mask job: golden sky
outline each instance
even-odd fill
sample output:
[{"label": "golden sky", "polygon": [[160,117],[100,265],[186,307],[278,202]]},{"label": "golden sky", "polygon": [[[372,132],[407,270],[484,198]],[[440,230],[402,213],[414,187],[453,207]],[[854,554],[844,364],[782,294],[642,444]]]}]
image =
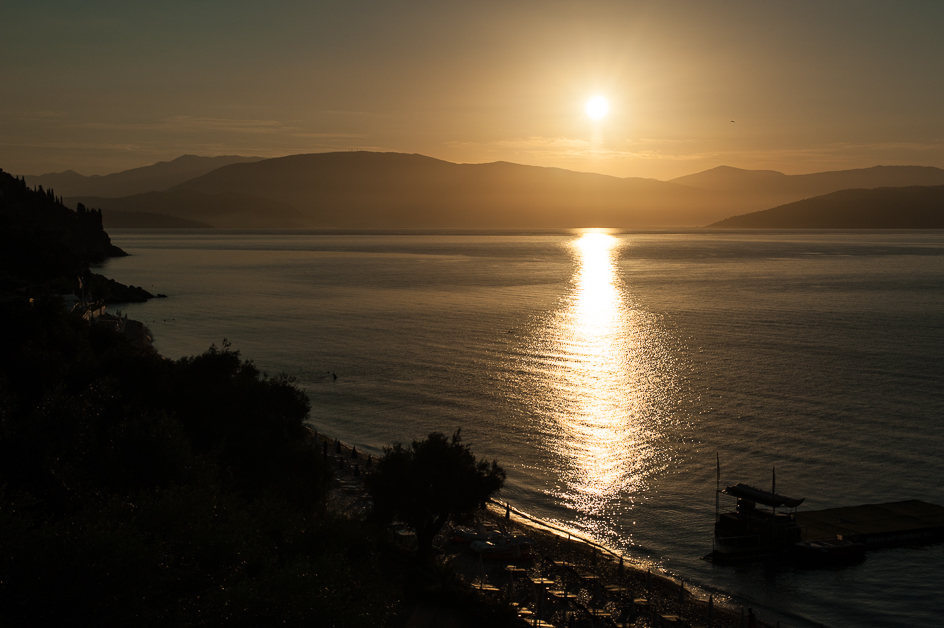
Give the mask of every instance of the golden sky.
[{"label": "golden sky", "polygon": [[[457,162],[504,161],[666,180],[721,165],[799,173],[893,164],[944,165],[944,1],[677,0],[601,2],[300,2],[188,1],[134,2],[15,0],[3,3],[0,38],[0,168],[21,175],[73,169],[83,174],[104,174],[188,154],[272,156],[351,149],[414,152]],[[610,113],[598,122],[586,115],[585,103],[596,94],[608,98]]]}]

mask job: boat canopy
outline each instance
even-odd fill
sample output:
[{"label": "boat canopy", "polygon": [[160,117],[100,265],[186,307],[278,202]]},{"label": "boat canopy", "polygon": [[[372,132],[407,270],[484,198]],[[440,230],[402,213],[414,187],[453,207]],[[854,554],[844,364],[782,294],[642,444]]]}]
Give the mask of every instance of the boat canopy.
[{"label": "boat canopy", "polygon": [[799,506],[806,498],[796,499],[790,498],[749,486],[742,483],[739,483],[733,486],[726,487],[721,493],[748,500],[773,508],[784,506],[795,508]]}]

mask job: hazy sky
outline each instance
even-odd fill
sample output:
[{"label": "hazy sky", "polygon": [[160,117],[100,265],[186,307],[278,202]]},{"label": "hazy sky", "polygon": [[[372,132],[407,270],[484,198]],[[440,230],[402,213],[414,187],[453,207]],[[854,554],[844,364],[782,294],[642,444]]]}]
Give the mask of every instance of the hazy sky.
[{"label": "hazy sky", "polygon": [[[304,2],[4,0],[0,6],[0,168],[22,175],[73,169],[83,174],[103,174],[188,154],[279,155],[353,149],[416,152],[456,162],[505,161],[667,179],[723,164],[798,173],[886,164],[944,165],[944,1],[664,0],[645,2],[408,2],[384,1]],[[596,123],[584,113],[584,102],[598,93],[610,99],[611,112]]]}]

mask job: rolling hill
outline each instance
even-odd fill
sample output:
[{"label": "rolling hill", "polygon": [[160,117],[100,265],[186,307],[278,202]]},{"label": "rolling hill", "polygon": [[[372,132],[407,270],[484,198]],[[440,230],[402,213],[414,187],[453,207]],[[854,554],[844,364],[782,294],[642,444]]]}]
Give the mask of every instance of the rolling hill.
[{"label": "rolling hill", "polygon": [[944,229],[944,185],[938,186],[887,187],[872,189],[855,189],[843,190],[787,204],[767,210],[736,216],[711,224],[708,228],[821,229]]},{"label": "rolling hill", "polygon": [[174,191],[194,191],[212,195],[227,192],[265,197],[289,204],[300,211],[309,227],[374,228],[532,228],[694,226],[732,214],[731,201],[725,195],[650,179],[617,177],[500,162],[481,164],[456,164],[416,154],[356,152],[298,155],[226,166],[177,186]]},{"label": "rolling hill", "polygon": [[305,226],[304,218],[300,212],[288,204],[275,200],[245,194],[226,192],[211,194],[187,190],[177,190],[168,192],[150,192],[121,198],[81,197],[64,199],[70,205],[81,202],[87,206],[102,209],[103,223],[110,227],[166,228],[195,227],[238,228],[296,228]]},{"label": "rolling hill", "polygon": [[151,229],[212,228],[210,224],[204,222],[185,219],[157,213],[138,211],[102,210],[104,228],[111,230],[116,229],[134,229],[147,228]]},{"label": "rolling hill", "polygon": [[883,187],[928,186],[944,185],[944,169],[918,166],[877,166],[869,168],[798,175],[787,175],[781,172],[766,170],[746,170],[725,166],[721,166],[710,170],[674,179],[670,182],[728,195],[735,198],[757,210],[766,209],[788,203],[847,189],[869,189]]},{"label": "rolling hill", "polygon": [[71,170],[63,172],[24,177],[29,187],[40,185],[45,189],[53,189],[59,197],[93,196],[114,198],[155,191],[161,191],[229,164],[259,161],[260,157],[223,156],[213,157],[205,157],[190,155],[184,155],[173,160],[102,176],[98,175],[85,176]]},{"label": "rolling hill", "polygon": [[[724,166],[669,181],[618,177],[509,163],[459,164],[415,154],[364,152],[300,154],[271,159],[232,157],[207,158],[190,156],[104,177],[81,177],[84,186],[145,190],[131,195],[90,194],[66,195],[72,205],[79,201],[104,210],[105,224],[143,227],[192,226],[203,225],[222,228],[567,228],[578,227],[663,228],[698,227],[735,215],[741,215],[843,190],[944,185],[944,170],[932,167],[887,166],[793,176],[770,170],[746,170]],[[47,179],[44,187],[58,183]]]}]

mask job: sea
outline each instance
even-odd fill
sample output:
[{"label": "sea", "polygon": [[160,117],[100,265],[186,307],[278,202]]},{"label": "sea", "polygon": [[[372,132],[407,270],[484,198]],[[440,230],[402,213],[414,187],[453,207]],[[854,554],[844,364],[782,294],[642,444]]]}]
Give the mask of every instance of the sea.
[{"label": "sea", "polygon": [[107,261],[100,273],[168,297],[112,307],[150,327],[156,349],[169,358],[195,355],[226,342],[268,374],[289,373],[311,398],[311,426],[377,457],[386,445],[457,431],[478,457],[498,460],[508,474],[500,497],[519,509],[601,542],[642,566],[670,574],[706,598],[709,594],[784,627],[939,626],[944,613],[944,544],[874,550],[858,565],[812,568],[785,563],[714,564],[703,558],[711,551],[717,488],[741,482],[770,490],[800,499],[805,510],[916,499],[944,505],[944,233],[937,231],[716,231],[630,232],[590,229],[542,232],[114,230],[111,239],[131,256]]}]

